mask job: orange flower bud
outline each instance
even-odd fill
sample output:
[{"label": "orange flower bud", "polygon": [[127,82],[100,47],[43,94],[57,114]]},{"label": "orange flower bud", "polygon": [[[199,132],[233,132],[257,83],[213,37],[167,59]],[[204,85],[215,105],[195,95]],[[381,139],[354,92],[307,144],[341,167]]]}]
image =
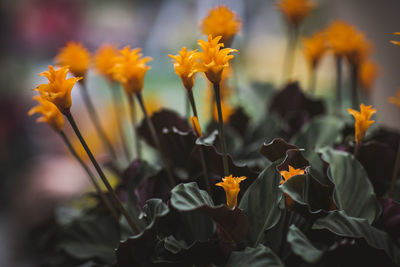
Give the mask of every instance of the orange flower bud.
[{"label": "orange flower bud", "polygon": [[240,182],[248,178],[244,177],[246,176],[238,177],[234,177],[231,175],[223,178],[222,177],[222,182],[217,183],[216,186],[219,186],[224,188],[226,195],[227,206],[232,209],[233,208],[237,206],[237,200],[238,194],[240,190],[240,185],[239,187]]}]

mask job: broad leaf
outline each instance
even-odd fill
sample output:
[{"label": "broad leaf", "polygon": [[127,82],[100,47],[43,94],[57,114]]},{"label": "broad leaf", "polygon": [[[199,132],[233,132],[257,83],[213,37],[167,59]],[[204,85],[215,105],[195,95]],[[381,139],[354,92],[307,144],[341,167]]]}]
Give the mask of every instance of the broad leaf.
[{"label": "broad leaf", "polygon": [[291,246],[292,250],[295,254],[299,256],[305,261],[309,263],[314,263],[318,262],[321,257],[323,256],[324,252],[324,251],[317,248],[316,248],[302,231],[294,225],[290,225],[288,233],[287,236],[287,240]]},{"label": "broad leaf", "polygon": [[276,169],[276,163],[273,163],[263,171],[248,189],[244,195],[240,203],[239,208],[243,210],[248,215],[249,225],[249,231],[247,237],[247,241],[250,246],[257,246],[263,236],[265,230],[272,228],[279,220],[282,212],[278,206],[278,204],[281,199],[283,194],[278,187],[281,179],[280,175]]},{"label": "broad leaf", "polygon": [[284,265],[276,254],[269,248],[259,244],[256,248],[246,247],[245,250],[232,252],[232,253],[226,265],[226,266],[235,267],[251,266],[252,267],[262,267],[266,266],[271,267],[283,267]]},{"label": "broad leaf", "polygon": [[347,153],[334,150],[327,147],[319,150],[322,155],[322,159],[329,164],[328,175],[335,185],[334,196],[335,203],[339,210],[344,210],[349,216],[367,219],[371,225],[381,212],[381,208],[377,200],[372,186],[369,180],[366,172],[360,163],[351,155]]},{"label": "broad leaf", "polygon": [[313,229],[326,229],[337,235],[345,237],[359,238],[363,238],[369,245],[377,249],[382,249],[386,251],[386,252],[396,264],[400,264],[400,247],[396,245],[387,233],[370,225],[366,219],[352,217],[348,216],[342,211],[335,211],[325,217],[318,219],[313,226]]}]

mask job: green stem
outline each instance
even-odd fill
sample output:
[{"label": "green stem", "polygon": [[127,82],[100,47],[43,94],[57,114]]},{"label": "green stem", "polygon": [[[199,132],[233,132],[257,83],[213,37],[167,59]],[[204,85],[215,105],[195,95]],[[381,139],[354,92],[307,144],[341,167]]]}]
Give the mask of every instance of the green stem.
[{"label": "green stem", "polygon": [[136,93],[136,96],[144,116],[151,135],[154,143],[158,151],[169,180],[169,182],[171,186],[175,186],[176,183],[169,165],[166,159],[162,150],[161,144],[158,137],[153,124],[148,115],[141,93],[139,92],[140,93]]},{"label": "green stem", "polygon": [[190,120],[190,115],[191,117],[190,110],[190,104],[188,100],[189,99],[185,97],[185,111],[186,117],[188,120],[189,122]]},{"label": "green stem", "polygon": [[337,113],[339,114],[341,113],[342,101],[342,91],[341,87],[342,83],[342,56],[338,55],[337,54],[335,58],[336,62],[336,105]]},{"label": "green stem", "polygon": [[317,77],[316,72],[316,68],[313,67],[310,71],[309,78],[309,88],[310,94],[314,95],[315,94],[316,84],[316,79]]},{"label": "green stem", "polygon": [[120,210],[123,216],[124,216],[134,233],[139,233],[139,230],[135,224],[133,220],[126,210],[116,194],[113,189],[101,168],[95,158],[88,146],[86,142],[81,134],[77,125],[70,111],[66,111],[65,115],[79,140],[81,144],[85,150],[94,167],[98,173],[102,181],[111,195],[115,203]]},{"label": "green stem", "polygon": [[130,161],[131,157],[125,137],[124,133],[123,124],[121,120],[121,117],[124,112],[122,112],[122,102],[121,91],[119,87],[115,83],[110,85],[110,88],[112,92],[113,102],[115,117],[115,118],[121,141],[122,149],[123,147],[124,154],[128,162]]},{"label": "green stem", "polygon": [[291,78],[295,62],[296,49],[299,35],[299,27],[295,25],[290,25],[288,31],[288,37],[285,55],[284,59],[283,72],[283,82],[285,83],[288,79],[290,80]]},{"label": "green stem", "polygon": [[395,192],[396,184],[399,172],[400,166],[400,143],[398,146],[396,158],[393,173],[392,178],[391,185],[389,193],[389,197],[393,198]]},{"label": "green stem", "polygon": [[220,93],[220,87],[219,83],[214,83],[213,86],[214,86],[215,98],[217,106],[218,115],[219,135],[219,136],[221,140],[221,144],[223,157],[223,161],[224,175],[227,176],[229,175],[229,168],[228,164],[227,151],[224,133],[223,121],[221,104]]},{"label": "green stem", "polygon": [[110,141],[106,135],[104,130],[101,125],[100,122],[98,115],[96,111],[89,95],[86,83],[81,80],[81,91],[80,89],[83,98],[90,117],[101,140],[113,159],[116,160],[117,158],[115,151]]},{"label": "green stem", "polygon": [[114,208],[101,190],[101,189],[94,176],[94,175],[89,168],[79,156],[74,148],[68,138],[63,131],[59,132],[59,133],[71,153],[85,171],[86,172],[94,187],[101,200],[109,210],[111,213],[113,217],[117,222],[119,221],[118,217],[119,217],[117,213]]},{"label": "green stem", "polygon": [[[206,161],[204,153],[203,147],[199,146],[200,158],[203,172],[203,176],[206,187],[206,189],[209,195],[213,194],[212,193],[210,183],[210,181],[207,169]],[[187,91],[188,99],[191,105],[194,116],[198,119],[198,115],[194,97],[192,89],[187,89]]]},{"label": "green stem", "polygon": [[359,104],[358,87],[358,66],[353,66],[351,67],[352,75],[352,107],[353,109],[357,109]]},{"label": "green stem", "polygon": [[137,122],[137,115],[134,98],[133,97],[132,95],[127,95],[128,99],[130,112],[132,125],[133,129],[134,138],[135,142],[136,151],[137,155],[137,159],[139,159],[139,161],[142,157],[142,149],[139,137],[138,130],[136,126]]}]

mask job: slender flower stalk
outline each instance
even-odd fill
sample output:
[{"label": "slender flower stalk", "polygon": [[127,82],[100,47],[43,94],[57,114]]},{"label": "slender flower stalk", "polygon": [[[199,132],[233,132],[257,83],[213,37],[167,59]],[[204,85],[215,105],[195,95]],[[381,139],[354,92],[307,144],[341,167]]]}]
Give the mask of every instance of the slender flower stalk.
[{"label": "slender flower stalk", "polygon": [[136,151],[137,155],[136,155],[139,160],[142,158],[142,150],[141,143],[139,137],[138,130],[136,126],[137,122],[137,112],[135,102],[133,95],[129,95],[127,96],[128,100],[128,103],[130,112],[132,127],[133,132],[134,136]]},{"label": "slender flower stalk", "polygon": [[342,56],[338,55],[335,56],[336,76],[336,102],[337,114],[341,115],[342,101],[342,70],[343,66],[342,62],[343,62]]},{"label": "slender flower stalk", "polygon": [[176,183],[169,165],[164,155],[159,139],[152,122],[148,115],[142,96],[140,92],[136,94],[136,98],[138,101],[144,117],[151,134],[154,143],[157,149],[158,150],[162,161],[169,180],[170,186],[174,186]]},{"label": "slender flower stalk", "polygon": [[359,76],[359,69],[358,65],[355,65],[351,66],[351,77],[352,99],[352,105],[353,109],[357,108],[359,104],[358,86]]},{"label": "slender flower stalk", "polygon": [[80,142],[87,154],[97,172],[110,194],[118,208],[119,209],[133,231],[135,233],[139,233],[139,230],[136,225],[134,221],[129,214],[116,194],[112,187],[101,168],[91,151],[86,142],[81,134],[79,129],[70,111],[69,111],[64,114],[69,122]]},{"label": "slender flower stalk", "polygon": [[129,162],[131,159],[131,154],[126,141],[123,124],[121,120],[121,115],[124,114],[122,107],[123,106],[122,99],[121,91],[118,85],[113,82],[114,83],[110,83],[110,87],[112,95],[113,101],[114,110],[116,123],[117,123],[118,131],[120,136],[121,144],[123,151],[127,161]]},{"label": "slender flower stalk", "polygon": [[106,148],[113,159],[116,160],[117,156],[113,146],[110,140],[107,136],[104,129],[101,124],[100,120],[93,103],[90,97],[86,84],[83,79],[80,82],[81,88],[80,92],[81,92],[82,97],[84,100],[88,113],[103,144]]},{"label": "slender flower stalk", "polygon": [[110,202],[104,194],[99,185],[94,175],[87,165],[84,162],[79,156],[76,151],[73,147],[70,141],[63,131],[60,131],[59,133],[69,150],[74,157],[85,171],[94,187],[96,192],[99,196],[101,200],[109,211],[110,211],[113,217],[116,221],[117,222],[119,222],[119,216],[115,209],[111,204]]},{"label": "slender flower stalk", "polygon": [[285,55],[284,54],[283,75],[283,81],[289,80],[291,79],[294,66],[295,62],[296,50],[298,41],[299,33],[299,29],[297,25],[294,25],[289,27],[288,32],[288,36]]}]

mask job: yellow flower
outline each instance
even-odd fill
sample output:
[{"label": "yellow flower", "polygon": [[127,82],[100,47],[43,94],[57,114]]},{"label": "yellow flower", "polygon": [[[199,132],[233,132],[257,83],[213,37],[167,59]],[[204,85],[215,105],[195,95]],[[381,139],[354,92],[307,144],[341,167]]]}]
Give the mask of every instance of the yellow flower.
[{"label": "yellow flower", "polygon": [[194,131],[198,137],[202,136],[202,131],[198,121],[198,118],[196,116],[192,116],[190,119],[192,126]]},{"label": "yellow flower", "polygon": [[72,104],[71,97],[71,91],[76,82],[83,78],[79,77],[66,78],[67,74],[69,70],[68,66],[65,66],[56,70],[50,65],[48,71],[44,71],[38,75],[43,76],[48,79],[48,84],[42,84],[38,86],[35,90],[40,92],[40,96],[56,105],[61,112],[65,114],[70,108]]},{"label": "yellow flower", "polygon": [[178,55],[168,55],[175,60],[174,67],[176,73],[181,79],[184,86],[187,90],[191,90],[193,86],[194,80],[194,75],[199,69],[199,63],[196,58],[197,50],[193,51],[187,51],[187,47],[184,47],[180,50]]},{"label": "yellow flower", "polygon": [[330,47],[336,56],[345,56],[349,62],[354,66],[359,66],[365,59],[371,50],[372,46],[369,41],[365,38],[364,34],[355,29],[355,27],[343,21],[335,21],[326,29],[327,39]]},{"label": "yellow flower", "polygon": [[62,129],[64,125],[64,120],[62,115],[58,108],[52,103],[46,100],[39,96],[35,96],[32,98],[40,103],[36,106],[29,110],[28,115],[31,116],[34,114],[38,113],[42,115],[42,116],[37,119],[36,122],[38,123],[43,122],[49,124],[54,130],[58,131],[62,131]]},{"label": "yellow flower", "polygon": [[240,185],[239,187],[240,182],[246,179],[246,177],[245,176],[239,177],[232,177],[232,175],[231,175],[223,178],[222,177],[222,182],[217,183],[216,186],[220,186],[221,188],[222,186],[225,191],[226,195],[227,206],[232,209],[233,208],[237,206],[237,200],[238,194],[240,190]]},{"label": "yellow flower", "polygon": [[75,76],[80,76],[84,77],[90,65],[90,54],[88,50],[82,46],[82,44],[75,42],[67,42],[66,46],[61,49],[59,53],[55,58],[56,64],[63,67],[68,65],[70,70]]},{"label": "yellow flower", "polygon": [[279,9],[288,21],[290,23],[296,26],[301,23],[302,20],[309,15],[310,12],[314,9],[316,5],[312,1],[308,0],[280,0],[277,4],[278,9]]},{"label": "yellow flower", "polygon": [[288,171],[280,171],[280,175],[281,174],[283,178],[280,183],[281,184],[285,183],[288,180],[293,177],[297,175],[302,175],[304,174],[304,170],[300,169],[296,169],[290,165],[288,167]]},{"label": "yellow flower", "polygon": [[218,36],[222,36],[220,41],[229,46],[233,38],[240,30],[242,25],[240,20],[237,15],[226,6],[220,5],[215,8],[210,10],[206,18],[204,18],[201,24],[201,29],[203,34],[207,35]]},{"label": "yellow flower", "polygon": [[366,60],[361,64],[359,72],[359,82],[361,86],[365,91],[370,92],[378,75],[378,66],[374,62],[370,60]]},{"label": "yellow flower", "polygon": [[312,36],[307,38],[303,38],[303,42],[305,58],[312,69],[318,68],[317,67],[317,66],[327,49],[326,41],[326,37],[324,32],[318,32],[313,35]]},{"label": "yellow flower", "polygon": [[119,52],[115,46],[116,45],[108,44],[104,44],[97,50],[95,55],[94,56],[94,66],[96,71],[101,75],[110,80],[114,80],[110,72],[113,67],[114,67],[115,63],[115,62],[114,58],[119,55]]},{"label": "yellow flower", "polygon": [[368,129],[375,121],[371,120],[370,119],[373,114],[376,113],[376,109],[373,109],[372,106],[366,106],[362,103],[360,106],[360,112],[349,108],[347,109],[349,113],[350,114],[354,116],[355,120],[355,139],[357,144],[361,144],[365,136]]},{"label": "yellow flower", "polygon": [[[392,43],[400,46],[400,41],[396,41],[392,40],[390,42]],[[395,35],[400,35],[400,32],[394,32],[396,33],[392,33]]]},{"label": "yellow flower", "polygon": [[397,105],[397,106],[400,110],[400,88],[397,92],[397,95],[396,96],[392,96],[388,98],[389,103],[391,103]]},{"label": "yellow flower", "polygon": [[140,93],[143,89],[144,81],[144,77],[146,73],[151,67],[145,64],[153,59],[149,57],[142,57],[141,50],[140,48],[131,49],[129,45],[120,50],[120,54],[114,58],[115,65],[110,72],[114,79],[122,84],[127,94],[133,94]]},{"label": "yellow flower", "polygon": [[222,73],[225,68],[229,67],[229,61],[235,57],[232,55],[228,55],[232,52],[237,52],[237,49],[226,48],[222,49],[220,48],[225,46],[219,42],[222,37],[220,36],[213,38],[210,34],[207,41],[199,40],[198,43],[204,52],[197,53],[197,57],[201,60],[200,71],[204,72],[209,80],[213,83],[220,83]]}]

